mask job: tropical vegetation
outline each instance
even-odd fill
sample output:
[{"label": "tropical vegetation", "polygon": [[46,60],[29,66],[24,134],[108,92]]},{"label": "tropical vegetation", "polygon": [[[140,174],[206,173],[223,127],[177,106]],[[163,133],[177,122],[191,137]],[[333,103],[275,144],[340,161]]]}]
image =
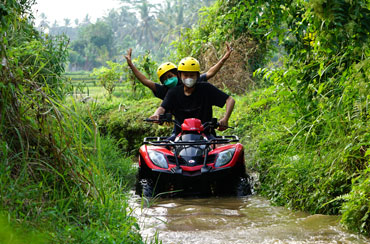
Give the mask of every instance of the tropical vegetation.
[{"label": "tropical vegetation", "polygon": [[198,18],[197,10],[202,7],[210,5],[215,0],[167,0],[160,3],[152,3],[148,0],[138,0],[132,1],[124,0],[120,0],[122,6],[116,9],[111,9],[107,15],[100,18],[94,23],[92,23],[88,14],[83,20],[76,19],[72,22],[69,18],[64,19],[63,26],[55,21],[52,25],[49,21],[45,13],[41,13],[38,28],[52,35],[65,34],[70,37],[69,62],[69,69],[74,71],[79,70],[90,70],[105,65],[106,61],[121,62],[128,48],[134,48],[134,53],[143,55],[149,50],[157,60],[164,58],[171,49],[170,43],[179,36],[181,29],[190,27],[195,24]]},{"label": "tropical vegetation", "polygon": [[[128,190],[132,184],[134,172],[131,161],[119,155],[117,143],[108,137],[102,137],[90,113],[87,118],[82,118],[79,105],[72,99],[71,103],[66,103],[66,96],[69,91],[67,81],[62,77],[67,56],[67,39],[63,37],[55,37],[38,32],[31,23],[30,7],[33,1],[7,1],[1,4],[1,41],[0,126],[0,243],[7,243],[95,243],[114,243],[117,239],[122,243],[145,243],[140,235],[138,222],[132,215],[132,209],[128,204]],[[111,170],[105,161],[109,161],[115,168]],[[122,173],[127,177],[117,177]]]},{"label": "tropical vegetation", "polygon": [[[134,243],[157,242],[159,240],[143,240],[139,232],[140,227],[128,202],[128,191],[133,186],[135,171],[133,167],[138,147],[145,135],[164,135],[170,133],[171,127],[146,125],[141,119],[151,115],[160,102],[143,85],[136,80],[121,57],[129,47],[137,47],[137,58],[133,61],[145,75],[156,81],[155,68],[164,58],[175,62],[188,55],[199,58],[203,70],[207,70],[223,54],[226,41],[230,43],[235,50],[218,75],[211,82],[234,96],[236,104],[230,123],[236,126],[233,132],[240,137],[245,147],[248,170],[257,174],[256,192],[270,199],[273,203],[294,209],[323,214],[339,214],[343,225],[364,235],[370,236],[370,117],[369,113],[370,97],[370,3],[365,0],[292,0],[288,1],[256,0],[236,0],[196,1],[200,4],[186,5],[190,1],[168,0],[158,9],[148,1],[122,1],[125,6],[93,24],[86,20],[64,30],[79,29],[78,34],[54,35],[55,25],[46,34],[34,27],[30,8],[34,1],[14,1],[2,2],[0,10],[1,31],[0,136],[0,227],[0,243],[16,236],[16,242],[50,243]],[[198,17],[192,14],[202,6],[210,6],[201,10]],[[75,70],[93,70],[92,74],[83,72],[76,74]],[[94,91],[97,86],[105,86],[107,97],[104,90]],[[128,14],[135,9],[140,15]],[[216,109],[215,115],[220,116],[221,110]],[[83,82],[74,76],[85,77]],[[171,51],[165,48],[171,43]]]},{"label": "tropical vegetation", "polygon": [[[259,193],[268,197],[277,204],[314,213],[333,214],[341,214],[343,224],[349,228],[368,234],[370,233],[370,198],[369,185],[370,133],[369,129],[370,59],[369,37],[370,31],[370,5],[368,1],[323,0],[311,1],[248,1],[219,1],[209,9],[197,28],[188,29],[177,44],[178,52],[184,55],[187,52],[202,57],[205,48],[211,43],[216,46],[225,41],[235,41],[245,34],[251,43],[256,43],[256,61],[249,67],[255,76],[258,89],[243,95],[239,102],[241,106],[236,111],[239,125],[238,130],[250,152],[249,165],[260,174]],[[275,56],[280,57],[278,62],[274,61]]]}]

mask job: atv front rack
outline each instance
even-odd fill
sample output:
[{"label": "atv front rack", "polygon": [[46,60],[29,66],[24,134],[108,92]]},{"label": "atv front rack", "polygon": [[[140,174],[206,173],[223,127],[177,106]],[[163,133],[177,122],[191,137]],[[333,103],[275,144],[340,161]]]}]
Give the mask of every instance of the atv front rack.
[{"label": "atv front rack", "polygon": [[217,136],[213,139],[209,140],[186,141],[173,141],[167,140],[167,137],[145,137],[143,141],[143,144],[147,144],[155,146],[174,146],[195,145],[206,145],[223,144],[233,142],[238,142],[239,140],[238,136],[233,135],[231,136]]}]

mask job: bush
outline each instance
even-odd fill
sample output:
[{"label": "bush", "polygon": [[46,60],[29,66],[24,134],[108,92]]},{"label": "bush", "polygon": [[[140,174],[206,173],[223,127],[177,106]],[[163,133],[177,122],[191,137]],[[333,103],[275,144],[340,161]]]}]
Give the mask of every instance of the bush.
[{"label": "bush", "polygon": [[[138,101],[128,101],[123,104],[115,106],[99,118],[97,120],[98,127],[104,135],[109,135],[116,139],[123,151],[130,155],[138,153],[138,149],[142,143],[144,137],[149,136],[161,136],[170,135],[173,125],[165,126],[161,126],[151,123],[144,122],[143,120],[153,114],[158,106],[160,105],[160,101],[156,98],[149,99],[145,99]],[[98,105],[92,113],[95,114],[102,110],[105,105]]]}]

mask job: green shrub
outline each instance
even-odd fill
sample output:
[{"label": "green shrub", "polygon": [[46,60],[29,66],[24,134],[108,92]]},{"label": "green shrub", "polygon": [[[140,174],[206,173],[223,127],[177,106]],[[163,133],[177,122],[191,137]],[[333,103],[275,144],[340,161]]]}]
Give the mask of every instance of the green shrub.
[{"label": "green shrub", "polygon": [[110,100],[120,78],[123,74],[123,70],[122,65],[109,61],[107,61],[107,65],[110,67],[100,67],[99,69],[95,68],[91,74],[92,76],[96,76],[98,78],[99,82],[104,88],[108,93],[108,100]]},{"label": "green shrub", "polygon": [[[128,101],[120,106],[117,106],[108,111],[97,120],[98,125],[103,134],[109,135],[116,139],[123,151],[131,155],[137,153],[139,148],[142,143],[144,137],[149,136],[161,136],[170,135],[173,125],[165,126],[161,126],[151,123],[144,122],[143,120],[147,118],[154,113],[156,109],[160,104],[160,100],[156,98],[152,98],[150,99],[145,99],[138,101]],[[99,112],[102,108],[97,107],[95,111]]]}]

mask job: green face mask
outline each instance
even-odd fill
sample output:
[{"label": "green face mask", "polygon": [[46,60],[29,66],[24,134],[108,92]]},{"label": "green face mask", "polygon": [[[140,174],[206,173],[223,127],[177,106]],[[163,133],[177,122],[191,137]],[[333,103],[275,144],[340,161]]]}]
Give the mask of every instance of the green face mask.
[{"label": "green face mask", "polygon": [[168,87],[169,88],[171,88],[176,86],[178,82],[178,78],[176,77],[172,77],[164,81],[164,85]]}]

